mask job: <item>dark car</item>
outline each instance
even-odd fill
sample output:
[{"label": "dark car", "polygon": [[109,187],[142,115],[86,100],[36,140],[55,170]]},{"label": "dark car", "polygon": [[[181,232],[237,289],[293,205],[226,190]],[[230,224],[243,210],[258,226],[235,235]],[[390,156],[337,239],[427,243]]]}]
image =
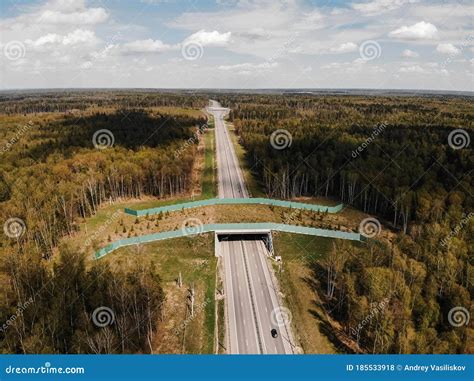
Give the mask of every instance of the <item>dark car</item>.
[{"label": "dark car", "polygon": [[271,332],[271,334],[273,338],[277,338],[278,337],[278,333],[276,329],[272,329]]}]

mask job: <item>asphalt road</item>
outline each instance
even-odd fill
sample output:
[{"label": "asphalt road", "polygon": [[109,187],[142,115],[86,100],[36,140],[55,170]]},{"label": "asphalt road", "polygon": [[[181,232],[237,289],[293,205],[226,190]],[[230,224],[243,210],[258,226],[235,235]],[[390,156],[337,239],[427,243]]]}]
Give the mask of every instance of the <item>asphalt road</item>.
[{"label": "asphalt road", "polygon": [[227,109],[219,109],[215,104],[213,113],[215,122],[216,143],[218,174],[219,183],[218,185],[220,198],[248,198],[248,194],[240,167],[232,144],[230,138],[229,133],[224,123],[223,119],[227,112]]},{"label": "asphalt road", "polygon": [[[293,353],[288,332],[289,327],[283,324],[278,325],[274,315],[280,312],[280,307],[267,262],[266,255],[267,250],[263,242],[259,240],[231,240],[219,242],[219,249],[224,261],[227,328],[229,352],[235,354],[277,354]],[[248,194],[243,176],[227,129],[223,119],[228,110],[223,108],[215,101],[211,101],[211,107],[209,111],[214,115],[216,140],[219,192],[219,198],[247,198]],[[274,327],[278,332],[278,338],[272,338],[271,331]]]}]

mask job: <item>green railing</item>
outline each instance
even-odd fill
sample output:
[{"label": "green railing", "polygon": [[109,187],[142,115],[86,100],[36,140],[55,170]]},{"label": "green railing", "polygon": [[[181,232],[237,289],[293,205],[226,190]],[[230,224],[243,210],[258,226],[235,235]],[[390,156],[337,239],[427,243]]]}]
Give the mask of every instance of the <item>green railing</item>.
[{"label": "green railing", "polygon": [[343,209],[343,203],[335,206],[327,206],[291,201],[277,200],[265,198],[214,198],[205,200],[195,201],[165,206],[138,210],[127,208],[124,209],[125,213],[138,217],[143,216],[176,211],[192,208],[215,205],[255,204],[270,205],[274,206],[307,210],[332,213],[337,213]]},{"label": "green railing", "polygon": [[133,237],[119,240],[112,243],[101,249],[94,255],[96,260],[121,247],[132,245],[148,243],[154,241],[176,238],[218,231],[239,231],[237,232],[279,231],[291,233],[311,235],[325,237],[358,241],[362,241],[363,237],[358,233],[337,231],[333,230],[305,227],[293,225],[274,223],[228,223],[224,224],[208,224],[195,227],[184,228],[179,230],[149,234],[137,237]]}]

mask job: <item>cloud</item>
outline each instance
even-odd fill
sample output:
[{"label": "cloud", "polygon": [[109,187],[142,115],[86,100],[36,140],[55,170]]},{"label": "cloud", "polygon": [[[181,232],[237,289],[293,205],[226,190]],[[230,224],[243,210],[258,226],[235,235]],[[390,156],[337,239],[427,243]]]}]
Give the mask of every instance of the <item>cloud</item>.
[{"label": "cloud", "polygon": [[50,33],[46,35],[42,36],[35,40],[28,39],[24,42],[33,48],[39,49],[44,48],[49,48],[53,49],[57,48],[61,46],[72,46],[82,44],[90,45],[99,42],[93,31],[81,29],[77,29],[72,32],[65,35],[61,35],[54,33]]},{"label": "cloud", "polygon": [[429,63],[411,65],[413,64],[402,64],[398,71],[399,73],[412,74],[435,75],[443,75],[445,76],[450,74],[446,69],[442,67],[436,62],[427,62]]},{"label": "cloud", "polygon": [[123,44],[120,48],[120,51],[125,54],[140,53],[161,53],[172,49],[172,46],[165,44],[159,40],[148,39],[144,40],[139,40]]},{"label": "cloud", "polygon": [[402,57],[407,58],[415,58],[419,57],[419,54],[416,52],[409,49],[405,49],[402,53]]},{"label": "cloud", "polygon": [[330,52],[337,53],[343,53],[352,52],[357,50],[357,44],[356,44],[352,42],[346,42],[348,43],[343,43],[337,47],[333,48],[330,49]]},{"label": "cloud", "polygon": [[[8,7],[5,16],[0,16],[0,48],[13,40],[25,45],[25,55],[17,60],[8,60],[0,54],[3,73],[0,88],[33,87],[117,86],[198,87],[204,83],[211,87],[244,87],[250,85],[257,87],[375,87],[408,88],[419,85],[426,88],[470,90],[472,81],[464,71],[473,69],[469,60],[461,62],[459,54],[438,67],[430,64],[440,60],[440,53],[457,52],[442,44],[453,44],[454,48],[472,54],[472,14],[474,7],[466,0],[454,2],[422,0],[350,0],[346,2],[312,2],[300,0],[225,0],[226,5],[202,5],[200,1],[190,8],[175,0],[142,0],[154,4],[172,1],[167,20],[157,17],[161,6],[146,6],[137,1],[134,7],[121,2],[105,2],[89,0],[34,0],[17,7]],[[196,42],[204,46],[225,47],[206,54],[205,59],[189,62],[181,57],[184,42]],[[383,53],[377,61],[364,61],[357,52],[357,46],[368,40],[378,41],[383,47]],[[453,62],[457,64],[445,82],[440,81],[441,69]],[[130,24],[121,16],[130,11],[130,19],[140,14],[140,25]],[[76,69],[88,69],[88,74],[79,80],[75,76]],[[150,76],[147,70],[168,75]],[[248,75],[252,81],[243,81],[241,75]],[[314,71],[305,71],[311,62]],[[165,31],[167,37],[157,39]]]},{"label": "cloud", "polygon": [[437,45],[436,51],[442,54],[452,55],[453,56],[461,54],[461,50],[454,46],[453,44],[449,43],[442,43]]},{"label": "cloud", "polygon": [[88,25],[101,23],[107,20],[108,16],[107,12],[102,8],[91,8],[70,12],[47,10],[43,11],[39,16],[37,22],[47,24],[63,24]]},{"label": "cloud", "polygon": [[395,10],[407,4],[410,4],[418,2],[418,0],[374,0],[369,2],[359,3],[351,3],[352,8],[364,14],[369,15],[374,15]]},{"label": "cloud", "polygon": [[208,32],[203,29],[186,38],[183,44],[191,43],[195,43],[200,45],[204,47],[205,46],[225,46],[229,43],[231,36],[231,32],[221,33],[215,30],[210,32]]},{"label": "cloud", "polygon": [[419,74],[427,72],[419,65],[411,65],[413,66],[401,67],[399,70],[400,73],[419,73]]},{"label": "cloud", "polygon": [[274,62],[266,62],[258,64],[250,63],[244,63],[232,65],[222,65],[218,67],[219,70],[230,71],[234,70],[245,71],[250,71],[267,70],[278,67],[278,63]]},{"label": "cloud", "polygon": [[389,36],[396,39],[407,40],[430,40],[438,38],[438,30],[435,25],[424,21],[422,21],[415,24],[408,26],[403,26],[389,33]]}]

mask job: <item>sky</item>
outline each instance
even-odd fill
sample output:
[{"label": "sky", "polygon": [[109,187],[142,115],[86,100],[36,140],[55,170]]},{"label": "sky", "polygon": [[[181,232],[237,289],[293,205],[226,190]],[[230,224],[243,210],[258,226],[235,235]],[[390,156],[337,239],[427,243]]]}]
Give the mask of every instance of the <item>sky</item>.
[{"label": "sky", "polygon": [[473,91],[474,75],[474,2],[461,0],[280,0],[181,0],[0,0],[0,89],[53,88],[237,88],[350,88]]}]

